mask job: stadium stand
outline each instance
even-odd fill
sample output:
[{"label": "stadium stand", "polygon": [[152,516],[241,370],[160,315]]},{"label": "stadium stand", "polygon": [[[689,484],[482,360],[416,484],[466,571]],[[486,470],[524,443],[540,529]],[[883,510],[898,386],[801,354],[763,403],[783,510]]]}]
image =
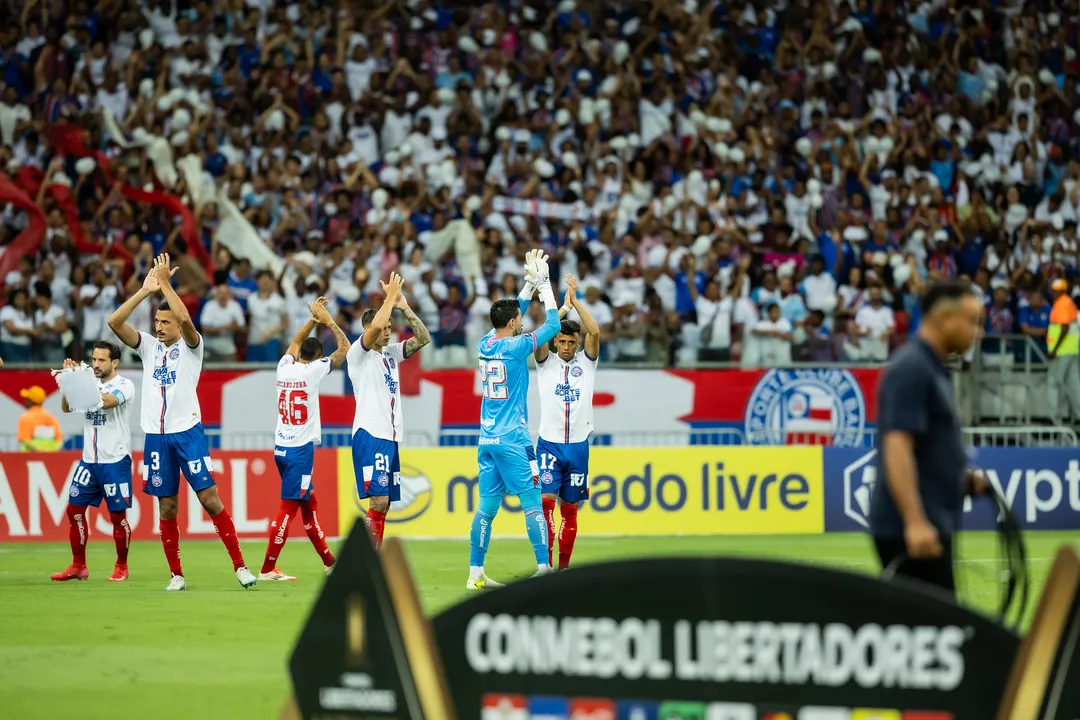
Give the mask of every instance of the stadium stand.
[{"label": "stadium stand", "polygon": [[[702,361],[773,367],[795,361],[880,363],[918,324],[917,299],[928,279],[967,276],[986,294],[988,333],[1043,336],[1052,280],[1075,279],[1080,189],[1079,11],[1075,2],[951,2],[769,0],[756,2],[534,0],[482,5],[418,0],[380,5],[258,0],[39,0],[0,8],[0,169],[0,275],[7,295],[0,316],[0,354],[6,362],[56,362],[111,334],[105,320],[163,249],[178,261],[177,287],[212,342],[209,360],[273,361],[315,297],[327,295],[343,327],[355,329],[391,269],[407,278],[407,293],[436,335],[435,366],[469,366],[467,348],[484,331],[491,301],[517,290],[514,280],[526,249],[541,246],[553,257],[553,276],[573,273],[605,335],[605,361],[691,365]],[[134,324],[149,329],[149,307]]]}]

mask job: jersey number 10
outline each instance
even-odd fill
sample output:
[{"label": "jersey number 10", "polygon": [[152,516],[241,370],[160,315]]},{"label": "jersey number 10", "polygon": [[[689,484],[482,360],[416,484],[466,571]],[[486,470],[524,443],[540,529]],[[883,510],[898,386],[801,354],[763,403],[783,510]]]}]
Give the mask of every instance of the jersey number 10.
[{"label": "jersey number 10", "polygon": [[308,422],[307,392],[302,390],[282,390],[279,395],[278,410],[282,425],[304,425]]}]

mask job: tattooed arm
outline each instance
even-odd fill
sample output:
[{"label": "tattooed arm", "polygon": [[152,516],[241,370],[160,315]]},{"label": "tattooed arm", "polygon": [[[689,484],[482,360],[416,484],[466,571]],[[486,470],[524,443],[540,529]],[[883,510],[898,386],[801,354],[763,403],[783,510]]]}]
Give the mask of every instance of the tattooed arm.
[{"label": "tattooed arm", "polygon": [[337,346],[335,350],[329,357],[333,368],[338,369],[344,364],[351,345],[345,333],[336,323],[326,308],[327,302],[325,298],[319,298],[317,302],[310,306],[314,320],[328,328],[334,336]]},{"label": "tattooed arm", "polygon": [[404,349],[404,358],[410,358],[431,342],[430,333],[422,321],[410,307],[403,293],[398,297],[395,307],[401,310],[414,335],[406,341]]}]

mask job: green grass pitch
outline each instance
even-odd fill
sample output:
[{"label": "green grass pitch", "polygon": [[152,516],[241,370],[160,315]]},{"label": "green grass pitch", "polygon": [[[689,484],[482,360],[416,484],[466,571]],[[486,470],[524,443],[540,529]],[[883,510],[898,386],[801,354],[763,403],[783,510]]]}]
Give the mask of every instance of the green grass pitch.
[{"label": "green grass pitch", "polygon": [[[7,720],[151,718],[155,719],[275,718],[291,688],[285,665],[308,609],[323,580],[321,566],[305,539],[290,541],[278,565],[300,579],[294,583],[264,583],[247,592],[237,584],[224,548],[216,541],[185,541],[180,548],[189,590],[174,595],[162,592],[169,578],[160,545],[150,542],[134,543],[130,556],[131,580],[124,585],[106,582],[114,559],[113,543],[95,539],[89,547],[90,581],[54,583],[48,577],[70,561],[67,544],[8,544],[0,547],[0,716]],[[656,555],[739,555],[820,563],[859,572],[876,572],[867,537],[843,534],[814,536],[744,536],[578,539],[574,564]],[[461,541],[413,542],[406,548],[425,608],[431,615],[463,598],[467,569],[467,543]],[[996,567],[996,539],[991,533],[970,533],[960,539],[959,583],[964,601],[983,610],[991,610],[998,596],[991,569]],[[502,581],[532,573],[531,550],[524,540],[495,540],[489,553],[488,574]],[[1027,538],[1032,580],[1032,612],[1055,549],[1062,543],[1080,543],[1080,533],[1028,533]],[[265,548],[264,542],[246,542],[244,552],[256,572]]]}]

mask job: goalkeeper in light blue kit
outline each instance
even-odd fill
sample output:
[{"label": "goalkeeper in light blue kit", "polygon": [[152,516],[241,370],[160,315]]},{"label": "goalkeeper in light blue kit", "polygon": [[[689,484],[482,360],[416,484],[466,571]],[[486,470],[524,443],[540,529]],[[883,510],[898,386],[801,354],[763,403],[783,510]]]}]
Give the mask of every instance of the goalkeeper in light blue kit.
[{"label": "goalkeeper in light blue kit", "polygon": [[[560,331],[560,318],[550,282],[547,258],[540,250],[526,253],[526,284],[516,302],[511,297],[493,303],[490,313],[493,330],[478,343],[479,364],[483,385],[480,434],[478,452],[480,504],[472,522],[469,578],[466,587],[470,590],[483,590],[504,587],[484,574],[484,561],[491,537],[493,521],[506,494],[518,496],[525,517],[527,533],[533,547],[539,575],[549,572],[546,521],[543,512],[537,465],[528,426],[527,399],[529,384],[528,360],[537,347],[545,345]],[[546,321],[536,332],[522,334],[522,315],[531,302],[535,290],[545,306]]]}]

